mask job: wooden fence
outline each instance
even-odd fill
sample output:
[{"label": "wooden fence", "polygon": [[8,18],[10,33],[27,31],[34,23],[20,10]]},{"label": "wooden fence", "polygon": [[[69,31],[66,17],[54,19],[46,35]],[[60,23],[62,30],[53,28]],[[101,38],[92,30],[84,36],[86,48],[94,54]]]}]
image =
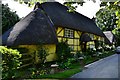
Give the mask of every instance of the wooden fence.
[{"label": "wooden fence", "polygon": [[20,70],[22,68],[31,66],[34,62],[34,56],[33,58],[30,54],[26,53],[22,53],[22,58],[20,60],[22,63],[20,67]]}]

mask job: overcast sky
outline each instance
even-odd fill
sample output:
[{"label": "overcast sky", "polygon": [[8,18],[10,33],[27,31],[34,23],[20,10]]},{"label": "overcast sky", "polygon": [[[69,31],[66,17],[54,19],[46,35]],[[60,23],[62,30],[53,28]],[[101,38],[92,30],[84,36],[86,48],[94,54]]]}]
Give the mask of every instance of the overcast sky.
[{"label": "overcast sky", "polygon": [[[87,2],[82,5],[84,6],[80,6],[75,10],[78,12],[90,18],[94,18],[92,17],[95,16],[96,12],[100,9],[99,3],[100,5],[100,0],[96,0],[96,3],[95,3],[91,1],[85,1]],[[20,18],[24,17],[28,14],[34,9],[32,8],[30,8],[23,4],[19,4],[18,2],[14,2],[13,0],[4,0],[1,2],[5,4],[8,3],[9,7],[14,11],[16,11]],[[65,1],[63,0],[55,0],[61,3],[62,3]]]}]

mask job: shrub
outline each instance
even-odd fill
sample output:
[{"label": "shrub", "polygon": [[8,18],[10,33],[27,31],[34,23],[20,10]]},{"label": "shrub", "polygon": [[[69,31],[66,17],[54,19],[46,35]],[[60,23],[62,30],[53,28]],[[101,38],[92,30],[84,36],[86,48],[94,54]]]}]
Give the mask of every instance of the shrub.
[{"label": "shrub", "polygon": [[97,55],[96,52],[96,48],[88,48],[86,52],[84,54],[86,57],[91,56]]},{"label": "shrub", "polygon": [[71,49],[66,42],[59,42],[57,46],[57,52],[58,60],[61,60],[66,59],[72,56],[71,52],[70,54],[71,50]]},{"label": "shrub", "polygon": [[45,49],[41,47],[38,54],[39,54],[39,56],[41,63],[45,63],[46,58],[48,54],[46,50]]},{"label": "shrub", "polygon": [[75,55],[75,58],[78,59],[79,57],[83,57],[84,55],[81,51],[77,51]]},{"label": "shrub", "polygon": [[42,63],[43,65],[46,61],[46,57],[49,55],[48,52],[47,47],[46,49],[41,43],[38,47],[37,45],[38,50],[33,53],[34,55],[34,59],[33,57],[34,61],[33,59],[35,68],[40,68],[38,67],[42,66]]},{"label": "shrub", "polygon": [[61,69],[70,69],[70,66],[76,61],[75,58],[68,58],[64,61],[60,62],[57,63]]},{"label": "shrub", "polygon": [[42,75],[47,75],[50,71],[48,67],[48,69],[44,68],[40,69],[42,68],[37,68],[33,67],[35,68],[30,68],[27,70],[31,73],[30,74],[29,78],[33,78],[31,79],[36,78],[37,78]]},{"label": "shrub", "polygon": [[8,79],[17,77],[17,70],[20,66],[21,62],[20,63],[19,58],[21,58],[21,54],[18,54],[20,53],[16,50],[6,48],[8,47],[0,46],[0,52],[2,55],[2,79],[6,79],[10,78]]}]

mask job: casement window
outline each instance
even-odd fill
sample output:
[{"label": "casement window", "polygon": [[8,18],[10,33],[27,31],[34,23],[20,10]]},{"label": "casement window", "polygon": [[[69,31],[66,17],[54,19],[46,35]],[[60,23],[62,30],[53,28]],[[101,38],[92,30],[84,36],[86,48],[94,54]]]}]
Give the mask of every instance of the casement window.
[{"label": "casement window", "polygon": [[65,28],[65,30],[64,37],[73,38],[74,36],[74,31],[70,29]]}]

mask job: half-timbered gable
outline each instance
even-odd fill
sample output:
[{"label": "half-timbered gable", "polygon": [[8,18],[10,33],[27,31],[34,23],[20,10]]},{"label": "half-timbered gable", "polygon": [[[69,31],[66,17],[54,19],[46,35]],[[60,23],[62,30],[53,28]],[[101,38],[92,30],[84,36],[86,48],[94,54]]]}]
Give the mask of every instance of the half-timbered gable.
[{"label": "half-timbered gable", "polygon": [[56,32],[57,36],[59,42],[63,41],[67,41],[67,43],[69,44],[69,48],[70,46],[73,51],[80,51],[81,50],[80,47],[80,40],[81,32],[79,31],[67,28],[58,27],[57,30],[57,34]]}]

